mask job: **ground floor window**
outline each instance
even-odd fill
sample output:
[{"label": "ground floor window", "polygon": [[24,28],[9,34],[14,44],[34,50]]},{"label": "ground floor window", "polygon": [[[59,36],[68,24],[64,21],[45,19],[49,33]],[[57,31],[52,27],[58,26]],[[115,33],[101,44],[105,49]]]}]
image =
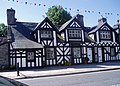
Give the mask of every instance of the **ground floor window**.
[{"label": "ground floor window", "polygon": [[54,48],[46,48],[46,59],[53,59],[54,57]]},{"label": "ground floor window", "polygon": [[74,58],[81,57],[81,49],[79,48],[73,48],[73,56]]},{"label": "ground floor window", "polygon": [[111,47],[111,56],[115,56],[115,48],[113,47]]},{"label": "ground floor window", "polygon": [[28,51],[27,54],[27,60],[31,61],[34,60],[35,56],[34,55],[34,51]]}]

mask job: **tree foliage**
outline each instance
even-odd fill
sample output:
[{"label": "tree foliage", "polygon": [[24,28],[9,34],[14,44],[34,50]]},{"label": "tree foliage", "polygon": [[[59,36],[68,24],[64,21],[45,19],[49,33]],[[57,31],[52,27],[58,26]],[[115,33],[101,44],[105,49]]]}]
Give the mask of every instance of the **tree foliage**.
[{"label": "tree foliage", "polygon": [[67,21],[72,18],[70,14],[71,13],[69,13],[65,10],[64,10],[62,6],[55,6],[50,8],[49,8],[48,12],[46,14],[51,21],[55,24],[57,25],[61,25],[65,23]]},{"label": "tree foliage", "polygon": [[6,27],[5,24],[1,23],[0,23],[0,37],[6,36],[7,25]]}]

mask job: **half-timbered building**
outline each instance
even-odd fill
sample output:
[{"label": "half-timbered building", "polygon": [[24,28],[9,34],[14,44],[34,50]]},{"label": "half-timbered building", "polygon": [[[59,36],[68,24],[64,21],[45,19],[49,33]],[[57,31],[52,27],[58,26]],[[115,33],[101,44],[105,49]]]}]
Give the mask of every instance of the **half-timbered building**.
[{"label": "half-timbered building", "polygon": [[74,64],[78,64],[83,63],[82,60],[82,58],[87,57],[90,59],[89,62],[92,62],[93,59],[92,46],[90,45],[94,44],[95,41],[91,39],[88,35],[86,31],[86,27],[84,27],[83,16],[78,14],[78,15],[75,16],[68,21],[60,27],[59,31],[62,37],[64,38],[66,44],[67,42],[70,47],[70,50],[69,50],[71,54],[70,56],[71,58],[72,63]]},{"label": "half-timbered building", "polygon": [[120,59],[116,56],[117,53],[116,52],[118,51],[118,47],[116,46],[118,46],[117,39],[116,40],[117,35],[116,31],[108,24],[106,18],[103,18],[102,16],[102,18],[98,20],[98,25],[94,26],[89,33],[88,33],[91,38],[96,41],[96,47],[94,47],[96,54],[98,58],[97,57],[98,61],[98,62],[102,62],[107,61],[116,60]]},{"label": "half-timbered building", "polygon": [[61,65],[65,65],[82,64],[83,62],[83,58],[88,57],[89,59],[88,63],[100,62],[118,60],[120,59],[119,54],[119,48],[118,39],[116,39],[117,35],[118,35],[116,31],[108,24],[105,18],[102,18],[98,20],[98,25],[95,26],[91,28],[89,27],[84,26],[84,24],[83,15],[78,14],[59,27],[57,27],[46,17],[43,21],[39,23],[25,22],[20,22],[16,20],[15,15],[15,10],[11,9],[8,9],[7,12],[8,30],[9,34],[8,37],[11,43],[9,43],[9,62],[10,66],[16,66],[16,63],[20,62],[19,63],[19,67],[22,68],[41,67],[46,66]]}]

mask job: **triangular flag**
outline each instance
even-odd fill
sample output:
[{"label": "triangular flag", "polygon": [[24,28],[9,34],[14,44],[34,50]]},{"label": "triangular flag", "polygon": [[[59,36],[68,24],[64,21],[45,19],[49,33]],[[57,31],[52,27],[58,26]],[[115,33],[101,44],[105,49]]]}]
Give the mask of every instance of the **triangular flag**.
[{"label": "triangular flag", "polygon": [[27,2],[24,3],[27,4]]},{"label": "triangular flag", "polygon": [[34,3],[35,6],[38,4]]}]

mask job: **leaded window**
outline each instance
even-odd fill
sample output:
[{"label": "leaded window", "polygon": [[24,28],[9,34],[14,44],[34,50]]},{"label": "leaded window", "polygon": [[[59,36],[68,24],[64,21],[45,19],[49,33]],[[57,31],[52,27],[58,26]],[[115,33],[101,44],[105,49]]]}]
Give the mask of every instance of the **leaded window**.
[{"label": "leaded window", "polygon": [[27,51],[27,60],[34,60],[34,52],[33,51],[29,51],[28,53]]},{"label": "leaded window", "polygon": [[47,30],[41,30],[41,38],[51,38],[52,36],[52,32]]},{"label": "leaded window", "polygon": [[69,37],[72,38],[81,38],[81,30],[69,30]]},{"label": "leaded window", "polygon": [[103,39],[111,39],[111,32],[109,31],[100,31],[100,38]]},{"label": "leaded window", "polygon": [[46,58],[49,59],[53,59],[54,57],[54,48],[46,48]]},{"label": "leaded window", "polygon": [[115,56],[115,48],[113,46],[111,49],[111,56]]},{"label": "leaded window", "polygon": [[81,57],[81,52],[80,48],[73,48],[73,54],[74,58]]}]

